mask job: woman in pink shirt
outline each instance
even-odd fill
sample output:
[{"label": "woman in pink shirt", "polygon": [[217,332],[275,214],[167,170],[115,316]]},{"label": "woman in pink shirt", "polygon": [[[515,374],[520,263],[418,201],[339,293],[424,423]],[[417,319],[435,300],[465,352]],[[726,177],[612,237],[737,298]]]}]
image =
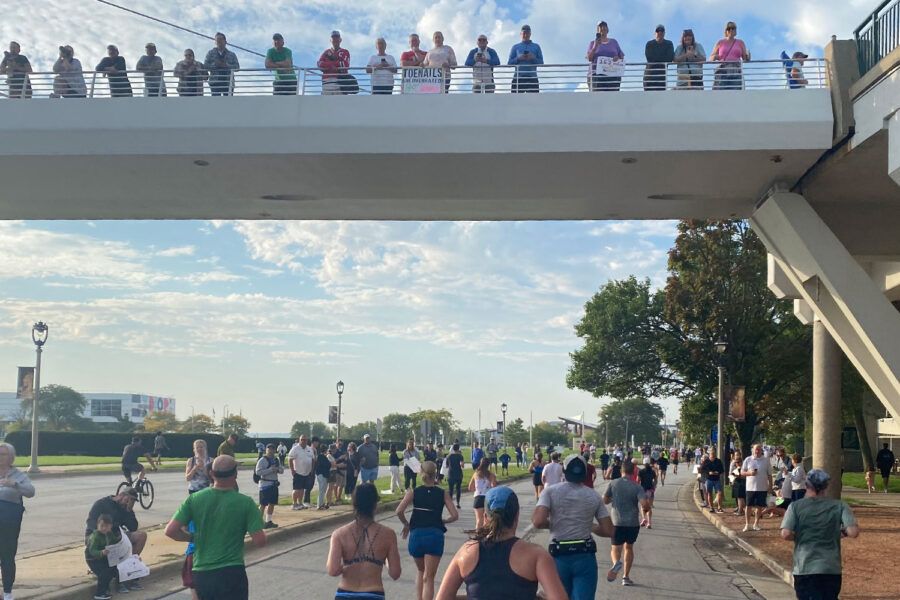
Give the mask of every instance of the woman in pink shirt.
[{"label": "woman in pink shirt", "polygon": [[725,38],[718,41],[709,57],[709,61],[722,63],[715,70],[714,84],[713,89],[724,89],[739,90],[743,88],[743,81],[741,65],[741,61],[750,61],[750,55],[744,42],[736,37],[737,28],[735,22],[727,22],[725,29]]}]

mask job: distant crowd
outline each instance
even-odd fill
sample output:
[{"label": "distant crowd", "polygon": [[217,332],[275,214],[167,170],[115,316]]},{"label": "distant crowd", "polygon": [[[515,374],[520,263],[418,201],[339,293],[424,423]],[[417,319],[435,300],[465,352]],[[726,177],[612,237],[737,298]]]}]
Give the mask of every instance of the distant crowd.
[{"label": "distant crowd", "polygon": [[[646,43],[643,88],[649,91],[666,89],[668,65],[676,65],[676,87],[680,89],[704,89],[704,63],[715,63],[712,89],[741,90],[744,84],[741,63],[751,59],[744,40],[737,38],[737,24],[728,21],[722,39],[718,40],[708,55],[690,28],[684,30],[677,44],[666,38],[665,25],[656,25],[653,38]],[[371,75],[371,94],[388,95],[394,93],[395,77],[400,67],[417,67],[443,69],[445,92],[449,90],[452,70],[465,66],[472,70],[472,93],[493,93],[496,88],[494,68],[501,65],[500,57],[484,34],[480,35],[461,66],[440,30],[432,35],[433,48],[422,50],[419,34],[409,35],[409,49],[401,53],[399,63],[387,50],[385,38],[375,40],[376,53],[369,57],[364,69]],[[228,96],[234,93],[234,71],[241,69],[238,57],[228,48],[225,34],[216,33],[214,47],[207,52],[203,61],[196,60],[194,51],[189,48],[171,72],[178,81],[176,89],[179,96],[203,96],[207,85],[211,96]],[[597,23],[596,37],[590,41],[585,58],[589,63],[588,82],[590,91],[619,91],[624,70],[625,55],[616,39],[609,36],[607,21]],[[360,83],[349,71],[351,64],[350,52],[342,46],[341,32],[331,31],[331,45],[318,58],[317,67],[321,72],[323,95],[355,94],[360,91]],[[510,48],[506,64],[515,67],[511,85],[511,93],[536,93],[541,90],[537,67],[544,64],[542,47],[531,39],[533,29],[527,24],[521,27],[521,41]],[[81,63],[71,45],[59,46],[59,57],[52,68],[56,75],[50,96],[56,98],[85,98],[88,94]],[[265,58],[265,68],[274,71],[273,95],[294,95],[298,94],[298,80],[291,52],[280,33],[275,33]],[[6,74],[10,98],[30,98],[34,93],[29,75],[33,70],[19,43],[11,42],[0,67],[0,74]],[[107,78],[111,97],[131,97],[134,93],[128,74],[128,66],[115,44],[109,44],[106,55],[94,69]],[[167,95],[163,63],[154,43],[147,43],[134,69],[144,76],[144,96],[155,97]],[[788,87],[799,88],[809,84],[801,69],[807,54],[795,52],[792,57],[783,56]]]}]

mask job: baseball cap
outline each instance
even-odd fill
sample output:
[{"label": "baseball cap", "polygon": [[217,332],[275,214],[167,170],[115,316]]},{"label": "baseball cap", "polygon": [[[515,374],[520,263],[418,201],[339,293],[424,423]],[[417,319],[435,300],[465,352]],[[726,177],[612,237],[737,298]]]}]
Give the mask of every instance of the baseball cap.
[{"label": "baseball cap", "polygon": [[601,20],[598,24],[597,27],[605,26],[608,27],[608,23],[605,21]]},{"label": "baseball cap", "polygon": [[274,33],[273,36],[273,40],[276,39],[284,39],[281,33]]},{"label": "baseball cap", "polygon": [[567,456],[564,462],[564,472],[568,475],[583,479],[587,471],[587,467],[583,457],[577,453]]},{"label": "baseball cap", "polygon": [[800,58],[804,59],[808,58],[808,55],[799,51],[793,54],[791,57],[795,59]]},{"label": "baseball cap", "polygon": [[511,488],[504,486],[499,486],[489,489],[485,496],[485,503],[489,511],[490,510],[496,510],[505,508],[510,497],[516,495]]},{"label": "baseball cap", "polygon": [[658,24],[655,29],[656,32],[661,31],[665,32],[665,26],[661,24]]},{"label": "baseball cap", "polygon": [[145,44],[145,48],[151,48],[151,47],[155,49],[156,47],[155,43],[149,42]]},{"label": "baseball cap", "polygon": [[276,445],[273,443],[268,443],[266,446],[267,449],[276,449]]},{"label": "baseball cap", "polygon": [[341,34],[339,30],[333,30],[331,33],[331,37],[340,36],[341,36]]},{"label": "baseball cap", "polygon": [[136,490],[134,488],[130,487],[126,487],[126,488],[122,490],[121,494],[131,497],[131,498],[136,500],[138,498],[138,494]]},{"label": "baseball cap", "polygon": [[363,439],[367,439],[371,438],[370,434],[366,433],[365,435],[364,433]]},{"label": "baseball cap", "polygon": [[521,31],[531,31],[531,29],[530,25],[526,24],[521,27]]}]

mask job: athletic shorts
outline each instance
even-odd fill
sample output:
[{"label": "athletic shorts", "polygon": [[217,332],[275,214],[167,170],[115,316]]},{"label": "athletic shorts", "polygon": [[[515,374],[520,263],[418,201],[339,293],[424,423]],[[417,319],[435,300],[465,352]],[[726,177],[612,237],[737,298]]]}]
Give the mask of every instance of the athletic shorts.
[{"label": "athletic shorts", "polygon": [[424,558],[425,555],[442,556],[444,551],[444,532],[438,528],[419,528],[411,531],[409,535],[408,550],[409,554],[414,558]]},{"label": "athletic shorts", "polygon": [[278,486],[273,485],[259,490],[259,503],[261,506],[265,506],[278,503]]},{"label": "athletic shorts", "polygon": [[650,500],[652,500],[655,496],[655,492],[656,488],[655,487],[653,488],[644,490],[645,494],[645,497]]},{"label": "athletic shorts", "polygon": [[212,598],[219,600],[247,600],[249,596],[249,587],[245,566],[232,566],[206,571],[193,571],[195,589],[201,599]]},{"label": "athletic shorts", "polygon": [[767,491],[746,491],[746,506],[751,507],[755,506],[764,508],[768,505],[766,503],[767,497]]},{"label": "athletic shorts", "polygon": [[707,479],[706,484],[706,489],[708,493],[719,492],[723,491],[722,480],[715,480],[715,481]]},{"label": "athletic shorts", "polygon": [[473,508],[478,509],[478,508],[482,508],[483,509],[485,505],[485,496],[483,495],[479,495],[474,497],[474,503]]},{"label": "athletic shorts", "polygon": [[617,546],[625,544],[634,544],[637,538],[641,528],[638,526],[633,527],[619,526],[615,526],[611,544]]},{"label": "athletic shorts", "polygon": [[489,463],[492,464],[496,465],[498,461],[497,457],[489,457]]},{"label": "athletic shorts", "polygon": [[796,597],[801,600],[811,599],[813,598],[825,600],[838,600],[842,585],[842,574],[812,574],[810,575],[794,575],[794,584]]},{"label": "athletic shorts", "polygon": [[357,600],[385,600],[386,597],[384,592],[354,592],[345,590],[338,588],[335,596],[335,600],[346,600],[350,599]]},{"label": "athletic shorts", "polygon": [[293,473],[293,490],[299,491],[303,491],[311,487],[311,475],[302,475],[298,473]]},{"label": "athletic shorts", "polygon": [[884,478],[888,478],[890,475],[891,471],[891,467],[882,467],[881,469],[880,467],[881,477]]},{"label": "athletic shorts", "polygon": [[122,464],[122,471],[126,479],[130,478],[132,474],[142,472],[144,469],[144,467],[136,462],[135,464]]}]

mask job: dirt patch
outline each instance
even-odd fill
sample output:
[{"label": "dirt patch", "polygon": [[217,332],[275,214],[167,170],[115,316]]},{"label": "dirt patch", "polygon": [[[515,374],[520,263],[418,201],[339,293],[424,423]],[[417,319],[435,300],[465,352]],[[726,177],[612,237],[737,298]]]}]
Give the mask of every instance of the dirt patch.
[{"label": "dirt patch", "polygon": [[[897,577],[893,567],[900,556],[900,509],[876,507],[851,507],[860,527],[860,536],[855,539],[842,539],[842,559],[843,579],[841,600],[875,600],[900,599],[900,577]],[[744,517],[732,515],[730,510],[725,514],[715,515],[730,528],[738,532],[740,537],[773,557],[790,572],[793,564],[793,543],[782,540],[780,536],[781,517],[763,517],[760,522],[761,531],[742,532]]]}]

